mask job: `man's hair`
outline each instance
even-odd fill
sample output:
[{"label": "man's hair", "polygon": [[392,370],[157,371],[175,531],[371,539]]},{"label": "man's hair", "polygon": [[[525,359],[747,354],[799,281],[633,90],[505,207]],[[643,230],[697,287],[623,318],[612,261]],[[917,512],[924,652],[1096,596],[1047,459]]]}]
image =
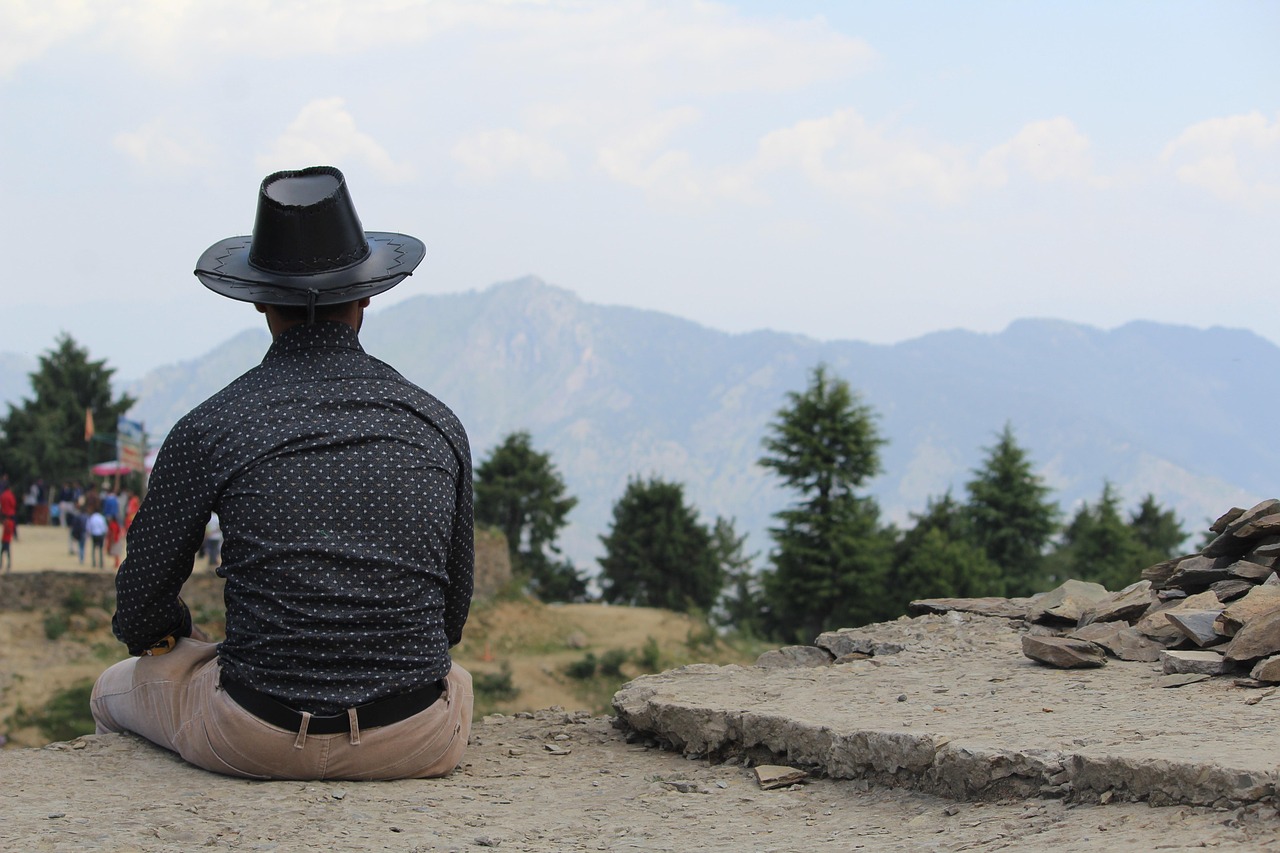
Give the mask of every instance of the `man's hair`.
[{"label": "man's hair", "polygon": [[[317,305],[314,309],[314,320],[318,322],[332,320],[344,316],[349,309],[351,302],[344,302],[325,305]],[[303,305],[273,305],[272,307],[283,319],[303,322],[307,321],[307,307]]]}]

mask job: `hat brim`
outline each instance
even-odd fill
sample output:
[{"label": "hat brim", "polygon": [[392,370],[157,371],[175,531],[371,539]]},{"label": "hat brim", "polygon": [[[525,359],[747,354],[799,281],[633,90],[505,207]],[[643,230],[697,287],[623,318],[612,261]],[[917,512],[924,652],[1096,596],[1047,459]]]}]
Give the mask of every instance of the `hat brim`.
[{"label": "hat brim", "polygon": [[364,232],[371,251],[363,260],[341,269],[311,274],[283,274],[260,269],[249,262],[251,236],[238,236],[217,242],[201,255],[194,273],[205,286],[219,295],[242,301],[274,305],[306,305],[314,292],[314,305],[327,305],[358,300],[389,290],[411,274],[425,256],[425,245],[415,237],[392,232]]}]

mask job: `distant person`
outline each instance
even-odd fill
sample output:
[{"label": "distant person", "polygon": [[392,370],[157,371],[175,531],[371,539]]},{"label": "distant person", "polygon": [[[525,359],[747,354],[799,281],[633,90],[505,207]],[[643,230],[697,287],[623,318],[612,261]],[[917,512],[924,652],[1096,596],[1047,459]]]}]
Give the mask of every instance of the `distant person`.
[{"label": "distant person", "polygon": [[138,495],[131,492],[126,492],[127,498],[127,502],[125,502],[125,508],[124,529],[127,534],[140,507],[140,499]]},{"label": "distant person", "polygon": [[64,481],[57,493],[57,500],[59,511],[59,517],[61,522],[64,526],[69,527],[69,518],[71,513],[75,507],[77,495],[75,489],[70,481]]},{"label": "distant person", "polygon": [[0,565],[7,572],[12,570],[12,543],[17,537],[16,517],[6,514],[0,524]]},{"label": "distant person", "polygon": [[90,541],[91,567],[100,568],[105,568],[104,551],[105,540],[109,529],[106,518],[100,508],[88,515],[86,522],[86,533]]},{"label": "distant person", "polygon": [[101,500],[101,510],[103,515],[108,519],[115,518],[118,522],[120,519],[120,502],[118,496],[108,487],[104,487]]},{"label": "distant person", "polygon": [[[260,186],[253,234],[220,241],[201,256],[195,273],[204,285],[222,295],[252,303],[264,315],[274,341],[262,362],[180,420],[167,436],[152,471],[149,489],[129,533],[127,554],[118,575],[114,632],[135,657],[111,666],[95,683],[91,705],[98,732],[132,731],[206,769],[235,776],[302,779],[395,779],[447,775],[465,750],[473,704],[471,678],[448,654],[461,639],[473,589],[474,537],[472,467],[465,430],[448,407],[363,350],[357,337],[370,299],[408,277],[424,256],[423,244],[409,235],[363,230],[341,172],[328,166],[269,175]],[[178,592],[190,575],[212,513],[217,513],[224,542],[219,575],[225,578],[226,639],[218,645],[204,642]]]},{"label": "distant person", "polygon": [[8,477],[0,474],[0,556],[7,558],[10,571],[12,562],[11,543],[17,536],[16,524],[17,520],[17,499],[10,487]]},{"label": "distant person", "polygon": [[219,565],[221,561],[221,552],[223,541],[223,535],[221,531],[219,516],[215,513],[211,513],[209,521],[205,528],[204,547],[209,567],[213,568]]},{"label": "distant person", "polygon": [[106,553],[114,559],[113,569],[119,570],[125,544],[122,525],[114,516],[106,515],[107,526],[106,543]]},{"label": "distant person", "polygon": [[78,552],[79,564],[83,565],[85,557],[87,515],[72,508],[68,522],[69,534],[74,549],[70,552],[74,557]]}]

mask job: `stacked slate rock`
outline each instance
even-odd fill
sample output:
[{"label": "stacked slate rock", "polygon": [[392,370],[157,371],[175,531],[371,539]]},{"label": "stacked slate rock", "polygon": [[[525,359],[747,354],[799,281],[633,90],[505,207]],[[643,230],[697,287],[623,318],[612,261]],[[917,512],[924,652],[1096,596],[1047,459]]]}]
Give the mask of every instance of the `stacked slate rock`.
[{"label": "stacked slate rock", "polygon": [[1161,661],[1171,684],[1184,683],[1194,677],[1247,672],[1256,683],[1280,683],[1280,580],[1275,571],[1280,562],[1280,500],[1267,500],[1248,510],[1233,508],[1209,527],[1216,535],[1202,551],[1156,564],[1143,571],[1141,581],[1112,594],[1099,585],[1073,581],[1032,600],[1025,617],[1032,627],[1022,639],[1024,655],[1058,667],[1101,666],[1109,654],[1123,660]]}]

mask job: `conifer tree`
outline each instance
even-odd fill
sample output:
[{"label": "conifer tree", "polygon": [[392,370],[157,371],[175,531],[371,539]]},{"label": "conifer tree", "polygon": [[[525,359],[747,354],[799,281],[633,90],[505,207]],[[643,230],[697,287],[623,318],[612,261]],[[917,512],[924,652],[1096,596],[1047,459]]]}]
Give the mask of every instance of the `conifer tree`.
[{"label": "conifer tree", "polygon": [[[91,360],[87,349],[80,346],[66,333],[56,339],[54,348],[39,356],[37,369],[29,375],[34,398],[24,400],[20,405],[10,404],[7,417],[0,421],[0,466],[6,469],[14,483],[26,485],[41,476],[51,483],[66,479],[82,479],[87,476],[89,465],[115,458],[115,442],[106,437],[114,435],[118,418],[127,412],[136,401],[127,394],[113,396],[110,382],[115,370],[106,366],[105,360]],[[91,410],[96,432],[103,441],[86,442],[86,413]]]},{"label": "conifer tree", "polygon": [[967,506],[971,519],[974,540],[1003,574],[1007,594],[1017,596],[1028,595],[1041,590],[1045,582],[1043,570],[1043,552],[1057,528],[1059,509],[1048,498],[1050,490],[1034,472],[1026,451],[1017,444],[1011,425],[1006,424],[995,445],[986,449],[986,458],[967,486],[969,497]]},{"label": "conifer tree", "polygon": [[1119,494],[1110,482],[1105,482],[1101,496],[1095,504],[1084,503],[1075,513],[1063,532],[1060,544],[1051,556],[1049,563],[1058,581],[1073,579],[1095,582],[1114,592],[1140,579],[1141,570],[1151,563],[1145,559],[1149,553],[1140,543],[1134,531],[1121,515]]},{"label": "conifer tree", "polygon": [[602,571],[600,578],[604,601],[612,603],[657,607],[681,611],[697,609],[706,612],[713,606],[723,585],[723,574],[710,531],[698,521],[696,510],[685,504],[683,484],[653,479],[630,479],[624,493],[613,507],[613,519],[609,533],[599,538],[606,551],[599,561]]},{"label": "conifer tree", "polygon": [[548,453],[535,451],[528,431],[517,431],[507,436],[475,469],[475,516],[477,523],[495,526],[505,534],[515,570],[528,577],[530,591],[547,601],[581,600],[586,594],[586,582],[568,560],[560,559],[556,539],[577,499],[566,494],[566,486]]},{"label": "conifer tree", "polygon": [[914,600],[928,598],[1000,596],[1004,593],[1004,579],[998,567],[988,559],[985,552],[974,540],[972,521],[966,507],[955,500],[949,492],[937,499],[930,499],[923,514],[912,514],[914,525],[903,534],[895,545],[890,587],[898,613],[906,613],[908,604]]},{"label": "conifer tree", "polygon": [[880,471],[879,449],[885,442],[878,433],[873,410],[843,380],[830,374],[824,364],[813,369],[806,390],[787,393],[788,404],[778,411],[762,444],[768,453],[759,462],[777,473],[787,488],[797,493],[797,503],[775,514],[779,526],[770,529],[776,546],[772,556],[773,569],[764,579],[771,628],[777,636],[809,643],[822,630],[860,625],[889,614],[893,606],[885,594],[884,583],[890,560],[891,539],[879,523],[879,508],[873,498],[859,495],[858,490]]}]

